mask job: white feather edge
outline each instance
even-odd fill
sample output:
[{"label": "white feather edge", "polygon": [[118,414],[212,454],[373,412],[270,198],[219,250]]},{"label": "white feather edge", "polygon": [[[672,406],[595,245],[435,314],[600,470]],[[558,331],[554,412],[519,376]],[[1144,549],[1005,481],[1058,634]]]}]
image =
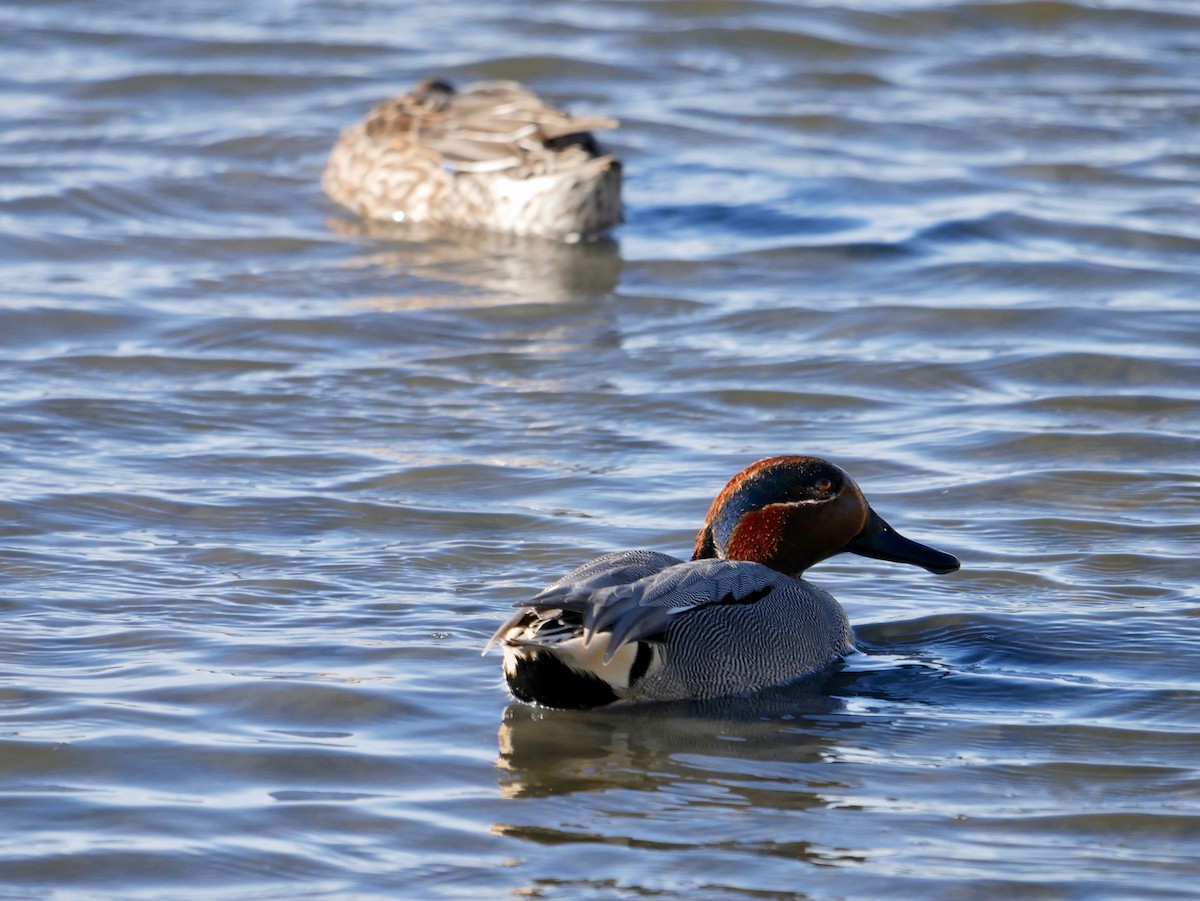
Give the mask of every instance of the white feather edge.
[{"label": "white feather edge", "polygon": [[607,664],[603,661],[609,642],[609,636],[602,632],[586,643],[581,636],[558,642],[551,647],[532,642],[506,639],[504,649],[504,671],[511,676],[515,670],[515,661],[525,647],[533,647],[552,654],[572,669],[598,677],[616,690],[628,690],[631,672],[638,652],[638,642],[622,645]]}]

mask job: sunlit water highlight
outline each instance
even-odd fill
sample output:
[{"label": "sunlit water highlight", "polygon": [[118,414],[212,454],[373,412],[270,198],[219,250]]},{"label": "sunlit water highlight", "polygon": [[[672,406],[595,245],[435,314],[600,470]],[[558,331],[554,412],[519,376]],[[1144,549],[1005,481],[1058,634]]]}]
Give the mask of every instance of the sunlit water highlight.
[{"label": "sunlit water highlight", "polygon": [[[1200,873],[1200,525],[1200,191],[1200,11],[1172,0],[856,3],[106,4],[36,1],[3,6],[0,159],[0,567],[0,896],[23,897],[690,898],[1188,898]],[[633,546],[685,553],[713,493],[748,461],[780,451],[824,454],[845,466],[897,528],[962,557],[962,571],[946,578],[853,557],[830,561],[809,574],[845,603],[862,649],[821,689],[798,685],[746,699],[583,714],[512,706],[482,645],[510,605],[594,553]],[[433,72],[458,81],[515,77],[574,110],[621,117],[612,145],[627,163],[627,222],[611,242],[572,246],[362,227],[321,197],[318,174],[336,134],[374,102]]]}]

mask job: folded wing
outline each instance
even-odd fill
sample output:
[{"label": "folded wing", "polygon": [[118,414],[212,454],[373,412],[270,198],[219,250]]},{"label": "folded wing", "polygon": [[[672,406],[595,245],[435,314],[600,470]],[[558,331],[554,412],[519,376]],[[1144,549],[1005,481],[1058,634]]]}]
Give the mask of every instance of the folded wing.
[{"label": "folded wing", "polygon": [[[583,606],[566,607],[546,600],[551,597],[584,596],[612,587],[629,584],[682,562],[677,558],[657,552],[640,550],[609,553],[596,558],[572,571],[531,600],[518,601],[513,605],[519,609],[496,630],[483,650],[484,655],[497,640],[515,641],[514,635],[536,636],[530,644],[549,645],[578,636],[579,623],[560,622],[560,614],[569,609],[576,615],[568,618],[576,621],[582,613]],[[518,629],[521,625],[532,628]]]},{"label": "folded wing", "polygon": [[607,664],[623,645],[662,633],[673,618],[711,605],[756,603],[781,586],[787,577],[763,565],[741,561],[701,560],[674,563],[630,581],[614,583],[600,574],[585,574],[586,566],[571,575],[584,574],[583,579],[566,578],[530,600],[519,604],[526,610],[572,612],[581,615],[585,646],[600,632],[612,633],[603,660]]}]

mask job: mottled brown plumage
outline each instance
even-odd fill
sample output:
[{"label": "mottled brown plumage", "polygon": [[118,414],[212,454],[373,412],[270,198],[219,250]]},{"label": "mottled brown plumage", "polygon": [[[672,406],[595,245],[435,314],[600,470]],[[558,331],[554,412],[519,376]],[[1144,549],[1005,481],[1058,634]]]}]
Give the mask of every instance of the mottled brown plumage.
[{"label": "mottled brown plumage", "polygon": [[364,120],[344,130],[332,151],[321,182],[329,197],[363,216],[379,220],[421,222],[547,237],[570,241],[607,232],[621,221],[621,164],[616,158],[601,151],[591,131],[617,127],[616,120],[600,117],[577,117],[547,105],[532,92],[513,81],[478,82],[457,90],[442,81],[425,81],[410,93],[378,103]]}]

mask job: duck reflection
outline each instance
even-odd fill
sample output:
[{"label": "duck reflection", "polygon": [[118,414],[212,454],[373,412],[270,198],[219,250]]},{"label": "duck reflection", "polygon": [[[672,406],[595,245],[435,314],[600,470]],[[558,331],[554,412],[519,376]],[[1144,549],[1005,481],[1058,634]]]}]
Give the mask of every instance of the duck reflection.
[{"label": "duck reflection", "polygon": [[[618,283],[622,265],[617,241],[606,238],[570,244],[543,238],[441,227],[416,223],[396,223],[334,218],[328,222],[330,229],[348,237],[373,239],[379,243],[354,259],[353,264],[363,267],[382,267],[425,280],[469,288],[481,304],[510,303],[515,298],[537,302],[553,302],[601,297],[611,293]],[[379,306],[391,301],[408,309],[412,294],[381,299]],[[456,297],[455,302],[460,305],[467,298]]]},{"label": "duck reflection", "polygon": [[826,749],[829,729],[811,718],[841,711],[843,702],[829,695],[821,682],[802,682],[743,697],[641,704],[593,711],[554,710],[513,703],[506,708],[498,734],[499,754],[496,762],[500,790],[505,797],[538,797],[615,788],[654,790],[686,780],[702,778],[712,770],[752,774],[763,765],[820,762]]},{"label": "duck reflection", "polygon": [[[498,782],[502,797],[523,802],[507,808],[506,822],[494,822],[492,833],[547,847],[593,843],[677,853],[735,853],[824,865],[857,866],[871,857],[869,849],[828,841],[813,830],[815,812],[844,807],[855,790],[855,772],[838,766],[844,748],[873,741],[858,730],[889,730],[889,717],[854,715],[849,709],[861,705],[857,681],[877,675],[870,660],[858,661],[859,671],[838,670],[823,680],[807,680],[741,697],[641,704],[584,711],[537,708],[515,703],[506,708],[499,731]],[[865,701],[886,707],[894,702],[875,684]]]}]

